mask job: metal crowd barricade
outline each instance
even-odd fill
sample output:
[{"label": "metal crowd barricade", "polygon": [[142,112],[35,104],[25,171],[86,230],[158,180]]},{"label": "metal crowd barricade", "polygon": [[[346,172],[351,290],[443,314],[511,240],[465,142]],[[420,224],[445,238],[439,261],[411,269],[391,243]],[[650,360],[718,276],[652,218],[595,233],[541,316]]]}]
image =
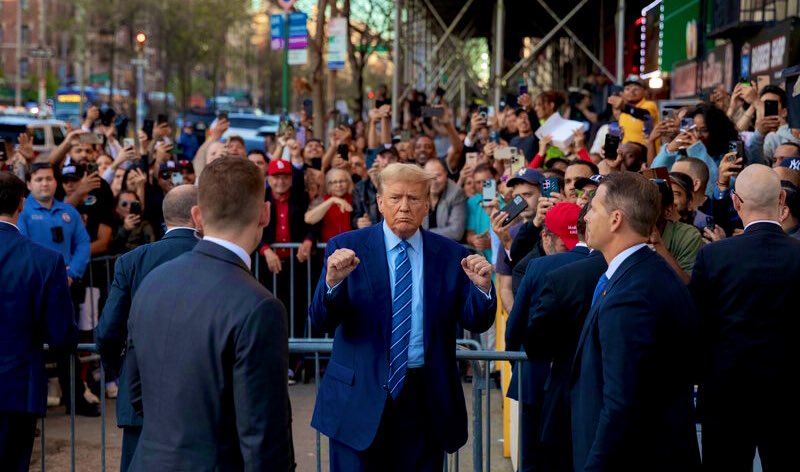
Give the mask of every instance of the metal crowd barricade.
[{"label": "metal crowd barricade", "polygon": [[[489,472],[491,468],[491,398],[492,382],[490,376],[489,363],[497,361],[526,361],[525,353],[480,350],[480,344],[470,339],[461,339],[456,342],[463,348],[456,350],[456,359],[470,361],[473,367],[473,379],[472,386],[473,396],[472,411],[473,417],[472,446],[473,472]],[[320,381],[320,355],[332,353],[333,341],[329,339],[290,339],[288,352],[300,354],[313,354],[315,362],[315,386],[318,391]],[[75,355],[70,360],[70,457],[71,471],[76,471],[75,456],[76,439],[75,432],[75,397],[74,388],[76,380]],[[105,374],[101,364],[100,371],[100,407],[101,434],[100,461],[101,471],[105,472],[106,458],[106,417]],[[41,470],[46,472],[45,433],[45,418],[41,418],[40,438]],[[322,472],[322,439],[320,433],[316,431],[316,472]],[[454,470],[459,471],[459,451],[445,457],[443,472],[448,472],[450,461],[454,463]],[[78,350],[97,353],[96,344],[78,344]],[[521,407],[518,411],[518,419],[521,419]],[[520,459],[518,442],[518,461]]]}]

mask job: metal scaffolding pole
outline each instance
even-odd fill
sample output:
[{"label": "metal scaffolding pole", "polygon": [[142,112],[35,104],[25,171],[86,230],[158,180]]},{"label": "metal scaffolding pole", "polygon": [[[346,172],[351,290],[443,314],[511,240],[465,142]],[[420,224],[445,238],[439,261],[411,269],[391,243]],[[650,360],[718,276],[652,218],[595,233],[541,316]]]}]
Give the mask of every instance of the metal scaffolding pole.
[{"label": "metal scaffolding pole", "polygon": [[392,106],[391,125],[393,130],[398,127],[398,121],[400,106],[399,100],[400,94],[400,76],[401,72],[400,47],[401,25],[401,17],[404,0],[395,0],[395,7],[394,28],[393,51],[393,58],[394,66],[392,80]]},{"label": "metal scaffolding pole", "polygon": [[622,84],[624,77],[624,39],[625,17],[625,0],[618,0],[617,23],[616,62],[617,83]]},{"label": "metal scaffolding pole", "polygon": [[494,57],[494,93],[493,102],[495,110],[499,110],[503,87],[504,77],[503,79],[504,35],[505,13],[504,0],[496,0],[495,9],[495,34]]}]

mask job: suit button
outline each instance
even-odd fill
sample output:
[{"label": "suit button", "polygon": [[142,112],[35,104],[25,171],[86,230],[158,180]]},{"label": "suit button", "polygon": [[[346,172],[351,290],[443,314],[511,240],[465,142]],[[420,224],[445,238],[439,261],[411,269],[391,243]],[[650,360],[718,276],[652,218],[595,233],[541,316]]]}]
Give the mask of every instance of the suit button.
[{"label": "suit button", "polygon": [[381,387],[385,390],[388,391],[389,389],[388,385],[386,384],[385,384]]}]

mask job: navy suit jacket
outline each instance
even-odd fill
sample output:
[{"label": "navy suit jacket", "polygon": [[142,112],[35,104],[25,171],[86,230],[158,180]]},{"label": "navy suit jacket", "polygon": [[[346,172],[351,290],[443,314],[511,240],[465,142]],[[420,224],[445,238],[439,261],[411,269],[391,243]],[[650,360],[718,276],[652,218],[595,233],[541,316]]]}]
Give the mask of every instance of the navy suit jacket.
[{"label": "navy suit jacket", "polygon": [[[361,263],[328,297],[325,280],[326,270],[322,271],[309,312],[315,329],[335,332],[332,356],[319,389],[311,424],[322,433],[356,450],[366,450],[373,442],[389,395],[387,385],[392,308],[390,280],[382,224],[338,235],[329,242],[326,249],[326,258],[338,248],[353,249]],[[460,262],[469,252],[451,240],[421,229],[423,240],[423,271],[424,285],[423,306],[424,374],[429,393],[430,410],[437,414],[431,419],[440,442],[448,452],[453,452],[467,442],[467,417],[461,381],[455,357],[456,323],[473,332],[484,332],[493,324],[497,300],[493,293],[491,301],[472,283],[463,271]]]},{"label": "navy suit jacket", "polygon": [[764,392],[771,392],[769,401],[780,402],[788,417],[794,417],[789,410],[798,411],[798,389],[788,379],[795,378],[799,372],[800,347],[796,339],[800,326],[797,310],[796,284],[800,279],[800,242],[784,233],[779,225],[768,223],[758,223],[749,227],[742,235],[706,245],[698,254],[690,285],[702,321],[703,373],[698,403],[702,405],[702,400],[722,400],[728,404],[733,403],[737,410],[760,406]]},{"label": "navy suit jacket", "polygon": [[77,342],[77,327],[67,281],[66,267],[61,255],[32,241],[9,224],[0,223],[0,302],[0,411],[44,415],[46,411],[47,388],[43,344],[47,342],[52,350],[73,350]]},{"label": "navy suit jacket", "polygon": [[[527,327],[529,312],[531,308],[536,306],[542,289],[545,276],[553,270],[584,258],[589,254],[589,248],[578,246],[567,252],[533,259],[528,264],[524,276],[516,293],[513,307],[508,319],[505,333],[506,351],[521,351]],[[531,405],[541,401],[544,385],[550,370],[550,362],[529,362],[514,366],[514,371],[508,387],[507,396]],[[520,367],[522,370],[522,399],[518,398],[518,380]]]},{"label": "navy suit jacket", "polygon": [[[550,373],[545,385],[540,432],[541,443],[561,445],[563,451],[571,451],[571,424],[569,409],[570,374],[578,340],[591,305],[592,296],[598,280],[608,267],[602,253],[595,251],[580,260],[556,269],[546,275],[538,302],[530,307],[524,346],[529,359],[551,363]],[[571,452],[569,458],[564,458],[571,463]]]},{"label": "navy suit jacket", "polygon": [[157,267],[143,280],[133,301],[128,327],[127,371],[133,406],[144,418],[143,430],[129,471],[181,470],[212,471],[254,470],[287,471],[293,462],[287,385],[288,357],[287,315],[283,305],[251,275],[243,261],[233,252],[212,242],[199,241],[193,250]]},{"label": "navy suit jacket", "polygon": [[145,276],[158,266],[177,257],[186,252],[191,251],[198,241],[193,230],[187,229],[176,229],[167,233],[162,240],[139,247],[119,257],[116,262],[114,278],[96,330],[96,343],[105,367],[119,373],[119,393],[116,403],[117,425],[121,427],[142,426],[142,418],[133,411],[128,394],[127,378],[125,374],[124,350],[127,337],[127,324],[132,300]]},{"label": "navy suit jacket", "polygon": [[576,471],[692,471],[700,468],[693,406],[693,372],[696,359],[698,324],[694,305],[688,290],[661,256],[644,246],[626,259],[615,272],[589,312],[580,337],[574,362],[572,400],[573,465]]}]

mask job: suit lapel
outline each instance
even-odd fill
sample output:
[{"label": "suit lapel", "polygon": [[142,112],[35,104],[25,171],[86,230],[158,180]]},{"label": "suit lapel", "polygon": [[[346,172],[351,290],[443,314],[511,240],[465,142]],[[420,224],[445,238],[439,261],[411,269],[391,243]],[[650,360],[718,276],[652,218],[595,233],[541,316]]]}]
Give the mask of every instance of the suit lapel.
[{"label": "suit lapel", "polygon": [[572,365],[573,377],[578,373],[582,349],[583,344],[594,328],[599,312],[606,299],[607,295],[612,293],[613,289],[629,270],[640,262],[646,259],[653,252],[647,247],[643,247],[630,255],[620,266],[615,272],[589,312],[583,326]]},{"label": "suit lapel", "polygon": [[385,344],[389,346],[392,308],[391,301],[391,291],[388,262],[385,245],[382,224],[376,224],[371,227],[364,242],[364,250],[362,264],[366,269],[368,282],[373,299],[384,305],[378,313],[389,314],[380,318],[382,327],[381,331]]}]

